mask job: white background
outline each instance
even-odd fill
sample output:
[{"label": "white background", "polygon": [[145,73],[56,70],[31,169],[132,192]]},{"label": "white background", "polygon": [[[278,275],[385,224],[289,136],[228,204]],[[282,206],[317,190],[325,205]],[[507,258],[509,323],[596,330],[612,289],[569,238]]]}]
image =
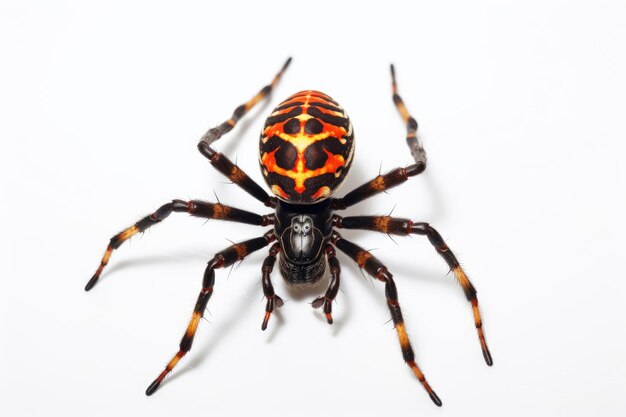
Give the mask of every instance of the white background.
[{"label": "white background", "polygon": [[[623,268],[625,193],[625,5],[619,1],[485,2],[387,2],[376,6],[344,2],[189,2],[167,5],[156,2],[34,2],[0,1],[0,182],[2,190],[0,288],[0,413],[4,416],[227,415],[513,415],[623,415],[626,411],[625,277]],[[423,237],[389,239],[370,232],[343,232],[347,237],[372,250],[395,274],[407,324],[419,363],[445,405],[437,410],[403,362],[380,284],[366,277],[343,255],[342,289],[334,308],[335,324],[331,327],[308,305],[326,286],[301,294],[288,290],[276,270],[274,279],[278,294],[289,300],[263,333],[260,329],[264,305],[259,281],[264,249],[233,270],[218,270],[215,292],[193,348],[152,398],[143,392],[174,353],[193,308],[207,259],[230,243],[262,234],[260,228],[175,215],[116,251],[99,284],[88,294],[82,289],[96,268],[110,236],[174,197],[214,199],[214,190],[223,203],[262,213],[268,210],[220,176],[196,150],[197,138],[264,86],[290,54],[295,58],[270,103],[255,110],[215,146],[237,161],[256,181],[263,182],[257,163],[257,139],[264,119],[277,102],[297,91],[311,88],[326,92],[342,104],[353,120],[358,145],[354,166],[339,196],[382,171],[411,163],[403,126],[391,102],[388,63],[397,64],[400,92],[419,123],[430,164],[426,173],[385,194],[353,207],[350,214],[393,214],[433,223],[459,257],[479,291],[486,333],[496,363],[489,369],[483,362],[467,302],[442,260]]]}]

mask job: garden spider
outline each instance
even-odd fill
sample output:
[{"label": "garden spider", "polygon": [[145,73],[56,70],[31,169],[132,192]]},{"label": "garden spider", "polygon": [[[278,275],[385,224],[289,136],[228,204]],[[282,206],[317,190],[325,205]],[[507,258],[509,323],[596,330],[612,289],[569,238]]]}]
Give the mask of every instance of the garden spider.
[{"label": "garden spider", "polygon": [[294,94],[278,105],[267,119],[261,134],[259,160],[263,175],[275,196],[271,197],[240,168],[211,146],[215,141],[234,128],[238,121],[259,102],[270,94],[291,61],[290,57],[270,84],[261,89],[251,100],[236,108],[230,119],[207,132],[198,143],[199,150],[217,170],[266,206],[274,209],[274,213],[262,215],[217,203],[194,200],[189,201],[173,200],[112,238],[96,272],[84,289],[88,291],[96,284],[113,251],[134,235],[165,219],[173,212],[185,212],[198,217],[231,221],[260,226],[273,226],[263,236],[237,243],[216,254],[208,263],[193,314],[176,354],[145,392],[149,396],[156,391],[165,377],[191,348],[196,331],[213,291],[216,269],[230,266],[254,252],[272,244],[262,266],[262,289],[267,301],[262,326],[264,331],[274,309],[283,306],[283,300],[275,294],[270,275],[278,257],[280,273],[288,284],[301,287],[317,284],[325,273],[327,263],[330,268],[330,283],[325,293],[312,302],[313,308],[322,308],[328,322],[332,325],[332,304],[340,287],[340,266],[336,256],[335,248],[345,253],[370,275],[385,284],[387,303],[399,340],[403,358],[438,407],[442,402],[429,385],[417,364],[404,323],[394,280],[386,266],[368,251],[342,237],[335,229],[362,229],[398,235],[418,234],[426,236],[451,269],[472,306],[474,320],[485,361],[491,367],[492,359],[486,343],[475,290],[456,258],[437,231],[427,223],[415,223],[407,219],[384,216],[338,216],[334,211],[348,208],[372,196],[398,185],[423,172],[426,167],[426,154],[416,134],[418,123],[411,117],[397,91],[394,67],[391,66],[393,100],[407,128],[406,140],[416,163],[403,168],[397,168],[362,185],[340,198],[330,197],[347,176],[354,154],[354,135],[351,122],[340,105],[326,94],[310,90]]}]

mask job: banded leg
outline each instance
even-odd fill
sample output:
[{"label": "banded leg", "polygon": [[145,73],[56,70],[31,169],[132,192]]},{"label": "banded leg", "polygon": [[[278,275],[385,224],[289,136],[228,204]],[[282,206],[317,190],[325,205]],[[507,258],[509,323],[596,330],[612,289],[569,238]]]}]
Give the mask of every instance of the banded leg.
[{"label": "banded leg", "polygon": [[281,248],[279,243],[275,243],[270,250],[268,255],[263,262],[262,271],[262,284],[264,295],[267,300],[264,318],[262,324],[262,331],[266,330],[268,322],[275,307],[278,308],[282,307],[283,303],[282,298],[275,294],[270,275],[273,269],[276,259],[277,254],[280,252]]},{"label": "banded leg", "polygon": [[335,216],[333,219],[334,226],[339,228],[354,229],[363,229],[398,235],[404,235],[415,234],[427,236],[430,242],[446,262],[464,291],[466,297],[472,306],[474,321],[477,331],[483,355],[485,361],[489,366],[493,366],[493,361],[485,339],[482,322],[477,299],[477,292],[460,265],[454,254],[446,244],[440,234],[432,227],[427,223],[415,223],[407,219],[388,217],[390,216],[363,216],[345,217]]},{"label": "banded leg", "polygon": [[397,92],[397,84],[395,74],[395,67],[391,65],[392,86],[393,100],[401,116],[407,127],[407,143],[414,158],[415,163],[404,168],[397,168],[384,175],[380,175],[350,192],[344,198],[333,199],[333,208],[339,210],[345,209],[379,193],[383,192],[404,182],[409,178],[420,174],[425,170],[427,162],[426,154],[417,136],[418,123],[409,113],[403,101]]},{"label": "banded leg", "polygon": [[201,141],[210,146],[214,142],[221,138],[225,134],[232,130],[239,120],[251,109],[264,98],[270,95],[272,91],[281,78],[291,61],[291,57],[286,60],[280,71],[276,74],[271,83],[263,87],[256,95],[246,102],[235,109],[230,119],[216,127],[210,129],[202,136]]},{"label": "banded leg", "polygon": [[99,266],[97,270],[84,289],[88,291],[96,284],[103,270],[108,263],[113,251],[121,246],[124,242],[137,233],[143,232],[151,226],[161,222],[173,212],[187,212],[193,216],[211,219],[217,219],[244,223],[261,226],[273,224],[274,220],[274,215],[266,215],[262,216],[254,213],[217,203],[211,203],[198,200],[187,201],[179,200],[175,200],[162,206],[153,213],[141,219],[133,225],[129,227],[112,237]]},{"label": "banded leg", "polygon": [[331,245],[328,245],[325,250],[328,263],[330,267],[331,278],[329,286],[324,296],[321,296],[315,299],[312,303],[312,308],[319,308],[323,306],[323,310],[325,314],[328,324],[333,324],[332,311],[332,304],[338,293],[340,285],[340,264],[336,257],[336,253],[334,249]]},{"label": "banded leg", "polygon": [[213,288],[215,280],[215,269],[231,266],[236,262],[242,260],[251,253],[265,247],[275,239],[273,232],[268,232],[262,237],[252,239],[233,245],[218,253],[209,261],[204,274],[202,288],[199,295],[190,321],[179,345],[179,350],[169,362],[161,373],[150,385],[146,391],[146,395],[150,396],[158,389],[163,380],[172,370],[179,361],[191,349],[198,325],[203,316],[207,304],[213,292]]},{"label": "banded leg", "polygon": [[427,162],[426,154],[420,141],[417,136],[418,124],[415,118],[410,115],[402,99],[398,94],[397,89],[397,85],[395,71],[393,64],[390,67],[392,79],[392,92],[393,94],[392,99],[407,128],[407,135],[406,140],[416,164],[422,164],[425,166]]},{"label": "banded leg", "polygon": [[383,175],[379,175],[373,179],[351,191],[343,197],[333,199],[333,209],[338,210],[343,210],[373,196],[405,182],[411,177],[418,175],[423,172],[425,168],[425,164],[413,164],[404,168],[396,168],[389,172]]},{"label": "banded leg", "polygon": [[226,176],[229,180],[238,185],[255,198],[270,207],[275,207],[276,199],[270,196],[242,170],[224,155],[214,150],[211,145],[225,134],[232,130],[240,119],[261,100],[270,94],[291,61],[290,57],[284,64],[280,71],[277,73],[271,83],[262,88],[253,98],[236,108],[231,118],[218,126],[209,130],[203,135],[198,144],[199,150],[219,172]]},{"label": "banded leg", "polygon": [[439,407],[443,404],[435,392],[431,388],[424,375],[416,363],[414,353],[405,327],[399,302],[395,283],[392,275],[382,263],[369,252],[357,245],[342,238],[337,232],[333,232],[332,239],[332,243],[339,249],[355,261],[359,267],[365,269],[368,274],[385,283],[385,292],[387,299],[387,303],[396,331],[398,335],[403,357],[406,362],[429,395],[432,401]]}]

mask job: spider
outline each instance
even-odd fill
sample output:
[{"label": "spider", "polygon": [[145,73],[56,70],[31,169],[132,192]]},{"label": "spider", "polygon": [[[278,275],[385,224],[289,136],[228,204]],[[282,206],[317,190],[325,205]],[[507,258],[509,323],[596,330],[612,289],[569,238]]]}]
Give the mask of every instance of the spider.
[{"label": "spider", "polygon": [[332,303],[338,293],[340,285],[340,265],[336,255],[336,248],[343,252],[370,275],[385,284],[386,301],[399,341],[403,358],[436,405],[441,406],[442,402],[429,384],[417,364],[404,323],[395,282],[387,267],[370,252],[343,237],[335,229],[361,229],[397,235],[425,235],[450,268],[472,306],[474,322],[485,361],[490,367],[493,363],[485,338],[475,289],[452,252],[437,231],[427,223],[386,216],[357,216],[343,217],[334,213],[398,185],[423,172],[426,167],[426,154],[417,136],[418,124],[408,111],[398,93],[394,68],[391,64],[392,98],[407,128],[406,142],[416,163],[377,176],[338,199],[331,196],[346,178],[354,156],[354,134],[351,122],[342,107],[328,95],[314,90],[301,91],[291,96],[277,106],[266,120],[260,136],[259,161],[264,178],[275,196],[271,196],[239,167],[213,148],[213,143],[234,128],[239,120],[258,103],[271,94],[291,61],[289,57],[269,85],[262,88],[253,98],[236,108],[230,119],[204,134],[198,144],[198,149],[218,171],[266,206],[275,210],[272,214],[261,215],[226,205],[198,200],[186,201],[175,199],[112,237],[96,272],[85,287],[87,292],[96,284],[112,253],[131,237],[164,220],[173,212],[185,212],[201,218],[231,221],[272,228],[261,236],[234,244],[217,253],[208,263],[193,314],[176,353],[156,379],[147,388],[146,395],[152,395],[175,366],[190,350],[199,324],[213,291],[216,269],[227,267],[255,252],[270,245],[269,252],[262,265],[262,289],[267,302],[261,328],[266,329],[273,311],[283,305],[283,300],[275,292],[270,276],[278,258],[280,273],[288,284],[297,287],[317,285],[329,266],[330,282],[325,294],[313,300],[312,307],[322,309],[328,323],[333,324]]}]

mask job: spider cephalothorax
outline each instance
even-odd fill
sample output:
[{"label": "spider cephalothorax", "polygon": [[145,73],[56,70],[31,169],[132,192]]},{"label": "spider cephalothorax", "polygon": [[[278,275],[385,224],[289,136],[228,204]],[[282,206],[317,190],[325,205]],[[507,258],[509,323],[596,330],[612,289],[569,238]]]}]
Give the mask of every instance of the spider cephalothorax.
[{"label": "spider cephalothorax", "polygon": [[281,273],[287,282],[293,285],[306,286],[316,283],[323,275],[326,268],[326,263],[324,257],[324,247],[332,231],[332,213],[330,200],[326,200],[319,203],[302,207],[298,207],[288,203],[279,202],[277,209],[277,220],[275,226],[276,234],[280,241],[282,250],[279,263]]},{"label": "spider cephalothorax", "polygon": [[354,135],[351,122],[341,106],[327,95],[317,91],[308,90],[294,94],[278,105],[267,119],[260,138],[260,164],[265,179],[274,194],[283,201],[295,204],[310,204],[330,196],[344,180],[351,165],[354,153]]},{"label": "spider cephalothorax", "polygon": [[355,153],[353,130],[349,119],[339,104],[323,93],[307,90],[293,95],[276,107],[267,120],[261,134],[259,159],[264,177],[276,197],[272,197],[240,168],[211,145],[231,129],[251,108],[270,93],[290,62],[290,58],[274,79],[250,100],[237,108],[229,120],[210,130],[202,137],[198,145],[200,151],[218,171],[266,206],[275,209],[272,213],[261,215],[226,205],[198,200],[173,200],[111,238],[97,271],[84,289],[89,290],[96,284],[113,251],[134,235],[165,219],[173,212],[186,212],[197,217],[230,221],[271,228],[261,236],[236,243],[219,252],[208,262],[192,317],[180,343],[178,351],[146,391],[147,396],[153,394],[178,362],[191,348],[197,329],[213,291],[216,269],[227,267],[245,258],[251,253],[271,245],[262,267],[261,282],[266,302],[265,313],[261,328],[265,330],[274,309],[283,306],[283,301],[276,293],[270,276],[278,258],[281,274],[288,284],[301,287],[317,284],[328,268],[331,280],[326,292],[312,301],[313,308],[322,308],[328,323],[333,324],[332,305],[339,291],[341,271],[335,248],[343,252],[370,275],[384,283],[388,309],[398,336],[403,357],[434,403],[441,407],[441,402],[426,380],[416,361],[403,320],[394,278],[385,265],[368,251],[342,237],[335,229],[362,229],[397,235],[425,235],[452,271],[472,306],[474,321],[485,361],[491,366],[492,360],[485,339],[475,290],[452,252],[435,229],[428,224],[387,216],[356,216],[344,217],[334,214],[402,183],[424,171],[426,164],[426,155],[417,137],[417,122],[408,112],[397,91],[394,70],[391,66],[393,100],[407,128],[406,140],[416,163],[377,176],[338,199],[331,196],[346,177]]}]

